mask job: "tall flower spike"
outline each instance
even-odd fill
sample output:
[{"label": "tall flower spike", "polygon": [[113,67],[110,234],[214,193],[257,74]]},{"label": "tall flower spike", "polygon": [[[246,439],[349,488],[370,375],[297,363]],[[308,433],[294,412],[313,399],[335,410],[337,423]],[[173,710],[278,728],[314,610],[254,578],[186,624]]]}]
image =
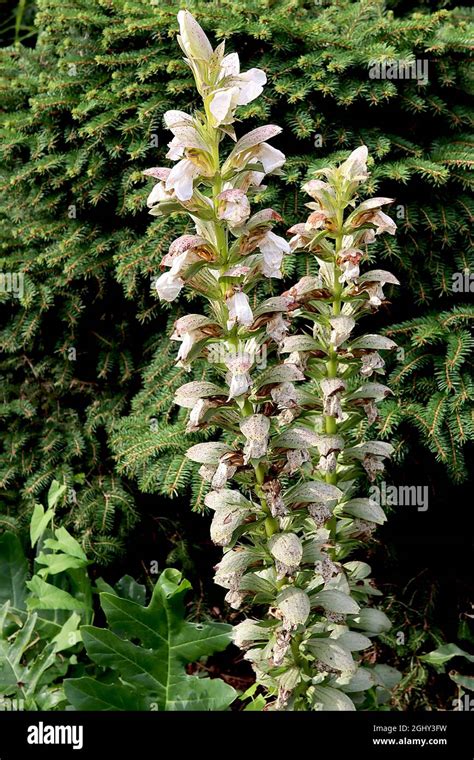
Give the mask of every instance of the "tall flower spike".
[{"label": "tall flower spike", "polygon": [[[260,95],[266,77],[257,68],[242,74],[236,52],[225,56],[223,43],[213,50],[205,34],[187,10],[179,12],[180,42],[203,102],[203,109],[190,116],[173,110],[164,117],[173,134],[168,158],[178,162],[173,170],[154,168],[146,173],[159,181],[148,200],[153,216],[180,212],[190,215],[197,232],[175,240],[161,265],[170,269],[156,282],[160,297],[171,301],[184,287],[207,299],[209,315],[189,314],[177,320],[172,338],[180,343],[177,360],[191,370],[196,359],[207,359],[207,373],[177,390],[175,402],[186,411],[189,433],[211,426],[223,430],[221,439],[192,445],[186,455],[197,464],[208,489],[204,504],[212,511],[211,538],[225,552],[216,569],[216,582],[226,590],[225,600],[244,617],[234,630],[234,642],[246,651],[270,710],[351,710],[364,705],[364,692],[377,684],[372,666],[363,663],[358,652],[371,646],[371,637],[391,627],[385,615],[370,604],[377,592],[367,580],[370,569],[363,561],[348,561],[348,554],[386,518],[377,503],[356,494],[355,485],[365,476],[376,478],[392,448],[379,441],[358,441],[354,431],[360,419],[375,420],[376,405],[390,390],[365,378],[384,370],[379,351],[393,347],[378,336],[354,337],[357,318],[384,303],[383,286],[397,281],[381,269],[360,275],[364,245],[392,226],[381,210],[387,199],[355,205],[357,189],[367,176],[367,148],[358,148],[341,166],[322,171],[326,180],[313,179],[305,187],[311,196],[309,221],[296,226],[290,245],[271,229],[282,218],[270,208],[251,215],[252,193],[267,173],[280,170],[285,156],[267,142],[281,132],[274,124],[260,127],[239,138],[225,160],[220,159],[220,143],[226,135],[233,135],[236,108]],[[284,259],[300,248],[317,259],[320,274],[303,278],[281,295],[259,300],[257,288],[269,278],[281,278]]]}]

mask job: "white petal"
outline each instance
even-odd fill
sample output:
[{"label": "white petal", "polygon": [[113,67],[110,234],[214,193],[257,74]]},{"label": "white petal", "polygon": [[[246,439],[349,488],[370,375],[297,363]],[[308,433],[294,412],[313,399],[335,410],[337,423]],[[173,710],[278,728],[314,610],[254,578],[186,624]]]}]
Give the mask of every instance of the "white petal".
[{"label": "white petal", "polygon": [[281,167],[285,162],[285,155],[279,150],[271,146],[267,143],[262,143],[255,152],[254,155],[262,164],[264,169],[267,174]]},{"label": "white petal", "polygon": [[185,112],[177,110],[167,110],[164,115],[164,122],[167,128],[171,130],[177,126],[189,125],[189,123],[193,123],[193,117]]},{"label": "white petal", "polygon": [[183,159],[176,164],[171,171],[166,182],[166,190],[173,190],[180,201],[186,201],[191,199],[193,192],[193,180],[199,173],[199,169],[188,159]]},{"label": "white petal", "polygon": [[191,250],[187,250],[177,256],[173,257],[172,265],[170,270],[170,274],[174,277],[180,274],[192,264],[200,260],[200,257]]},{"label": "white petal", "polygon": [[259,243],[259,247],[262,253],[273,251],[280,251],[287,254],[291,253],[291,249],[288,242],[282,237],[277,235],[271,231],[268,231],[264,237]]},{"label": "white petal", "polygon": [[240,64],[239,57],[237,53],[232,53],[225,56],[222,61],[220,69],[219,80],[224,78],[230,76],[234,77],[239,75],[240,71]]},{"label": "white petal", "polygon": [[250,387],[251,383],[250,377],[248,373],[240,373],[231,375],[230,381],[229,392],[229,399],[235,398],[247,392]]},{"label": "white petal", "polygon": [[343,177],[344,177],[350,181],[362,181],[368,177],[367,167],[368,149],[364,144],[352,152],[347,160],[339,167]]},{"label": "white petal", "polygon": [[241,291],[239,291],[225,301],[229,311],[229,318],[228,325],[230,324],[229,330],[236,322],[243,325],[251,325],[254,319],[247,295]]},{"label": "white petal", "polygon": [[236,105],[236,101],[239,91],[237,87],[218,89],[213,95],[209,106],[211,113],[215,120],[217,126],[218,126],[229,121],[232,115],[232,108]]},{"label": "white petal", "polygon": [[155,284],[156,289],[161,300],[170,302],[176,299],[184,285],[184,281],[180,277],[175,277],[169,272],[167,272],[159,277]]},{"label": "white petal", "polygon": [[195,341],[195,335],[192,333],[186,333],[183,338],[178,352],[177,359],[180,361],[184,361],[187,357]]},{"label": "white petal", "polygon": [[174,161],[179,160],[183,158],[185,146],[181,142],[178,138],[174,137],[168,144],[169,149],[166,155],[167,158]]},{"label": "white petal", "polygon": [[259,69],[253,68],[239,76],[239,93],[237,101],[237,105],[246,105],[261,95],[263,88],[267,80],[266,73]]},{"label": "white petal", "polygon": [[159,182],[155,184],[147,199],[147,206],[151,208],[155,204],[165,200],[170,200],[173,196],[173,194],[165,190],[164,182]]}]

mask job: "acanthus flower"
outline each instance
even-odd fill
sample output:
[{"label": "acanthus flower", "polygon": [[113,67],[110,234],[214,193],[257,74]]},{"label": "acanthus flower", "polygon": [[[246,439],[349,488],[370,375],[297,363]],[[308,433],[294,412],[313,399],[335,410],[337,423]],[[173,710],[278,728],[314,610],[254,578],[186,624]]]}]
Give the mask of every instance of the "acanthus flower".
[{"label": "acanthus flower", "polygon": [[281,313],[277,313],[266,322],[266,334],[278,344],[283,340],[288,331],[290,325],[289,321],[285,320]]},{"label": "acanthus flower", "polygon": [[323,395],[323,410],[326,415],[335,417],[340,420],[344,419],[341,407],[341,394],[346,388],[345,382],[339,378],[321,380],[321,388]]},{"label": "acanthus flower", "polygon": [[260,414],[256,414],[244,419],[240,424],[240,429],[246,440],[244,448],[244,464],[246,464],[252,459],[260,459],[266,455],[268,447],[268,437],[270,426],[270,420],[266,417]]},{"label": "acanthus flower", "polygon": [[226,376],[226,381],[229,387],[229,400],[243,395],[248,391],[252,384],[252,379],[249,372],[253,364],[253,358],[251,354],[243,352],[237,355],[228,355],[226,362],[229,371]]},{"label": "acanthus flower", "polygon": [[174,325],[174,330],[169,339],[179,341],[181,344],[177,357],[178,366],[185,366],[190,352],[195,344],[199,341],[205,338],[208,333],[203,330],[203,327],[208,326],[209,322],[207,318],[200,315],[191,314],[183,317],[177,320]]},{"label": "acanthus flower", "polygon": [[276,235],[271,231],[267,231],[258,243],[258,247],[263,255],[263,261],[261,269],[262,273],[265,277],[282,279],[281,267],[284,254],[289,254],[291,250],[289,244],[281,237]]},{"label": "acanthus flower", "polygon": [[254,320],[252,309],[251,309],[248,297],[243,291],[236,291],[233,295],[226,299],[226,304],[228,311],[227,329],[230,330],[234,325],[239,324],[245,326],[251,325]]},{"label": "acanthus flower", "polygon": [[361,358],[361,366],[360,373],[362,377],[370,377],[376,372],[384,372],[385,364],[383,359],[378,352],[374,351],[363,355]]},{"label": "acanthus flower", "polygon": [[231,227],[237,227],[241,225],[247,220],[250,215],[250,205],[247,197],[244,191],[237,189],[228,189],[219,194],[217,198],[218,202],[218,218],[227,221]]},{"label": "acanthus flower", "polygon": [[[164,119],[173,133],[168,157],[178,162],[171,171],[155,170],[158,183],[151,205],[161,214],[185,209],[196,226],[196,235],[177,239],[162,262],[171,268],[160,288],[170,301],[184,285],[208,300],[210,317],[189,314],[176,322],[173,339],[181,342],[177,360],[190,367],[195,359],[208,359],[206,374],[178,390],[175,402],[189,410],[188,432],[222,426],[224,439],[192,445],[186,457],[201,466],[199,472],[212,487],[204,502],[213,512],[211,540],[226,551],[216,570],[216,582],[226,588],[226,601],[236,610],[244,603],[267,605],[262,621],[245,620],[235,628],[235,642],[245,649],[271,709],[315,709],[315,688],[321,702],[353,710],[349,680],[357,664],[334,635],[349,629],[361,605],[372,603],[366,583],[358,585],[357,562],[337,564],[376,522],[383,523],[383,511],[368,499],[353,499],[359,474],[376,477],[391,449],[378,440],[347,447],[340,433],[356,427],[365,411],[372,421],[376,403],[386,396],[383,385],[363,381],[384,367],[378,351],[392,348],[389,340],[374,335],[352,338],[358,317],[383,303],[383,283],[396,284],[393,275],[377,270],[361,275],[362,244],[393,227],[381,210],[383,198],[357,204],[358,185],[368,177],[366,146],[359,146],[341,166],[319,171],[326,181],[311,178],[304,188],[311,197],[309,220],[292,228],[290,244],[274,233],[271,226],[282,218],[270,208],[251,215],[247,190],[261,185],[264,175],[278,171],[286,158],[268,142],[281,132],[274,124],[256,128],[236,141],[226,160],[220,163],[219,150],[224,134],[236,139],[233,124],[237,107],[260,95],[266,74],[254,69],[241,74],[237,54],[224,55],[223,43],[214,52],[205,34],[188,12],[180,11],[180,41],[204,103],[194,117],[173,110]],[[314,257],[318,275],[306,275],[284,293],[258,302],[263,277],[281,278],[283,258],[297,248]],[[303,321],[303,329],[291,334],[295,324]],[[351,381],[357,374],[363,383],[360,388]],[[302,673],[314,681],[309,688],[302,678]],[[330,664],[331,651],[338,659],[337,667]],[[357,603],[350,591],[357,587]],[[375,634],[368,621],[366,633]]]}]

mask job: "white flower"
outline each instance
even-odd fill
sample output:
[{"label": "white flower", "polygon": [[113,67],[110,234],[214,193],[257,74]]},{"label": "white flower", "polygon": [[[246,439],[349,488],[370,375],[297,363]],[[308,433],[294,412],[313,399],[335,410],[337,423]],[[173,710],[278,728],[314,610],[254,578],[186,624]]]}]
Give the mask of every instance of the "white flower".
[{"label": "white flower", "polygon": [[305,227],[308,232],[312,232],[312,231],[325,228],[329,217],[327,212],[323,210],[318,210],[311,213],[308,218],[305,224]]},{"label": "white flower", "polygon": [[207,411],[215,406],[209,399],[199,399],[192,408],[186,428],[186,433],[194,432],[198,430],[202,422]]},{"label": "white flower", "polygon": [[198,329],[202,326],[203,318],[199,315],[190,314],[180,318],[175,323],[173,332],[169,339],[182,342],[177,357],[178,362],[183,366],[194,344],[205,337],[205,333]]},{"label": "white flower", "polygon": [[311,460],[310,459],[309,452],[305,449],[298,449],[294,450],[288,450],[286,453],[286,457],[287,461],[282,471],[289,474],[293,474],[300,471],[303,464]]},{"label": "white flower", "polygon": [[271,389],[270,394],[272,399],[279,409],[287,409],[297,407],[297,399],[296,390],[294,384],[290,382],[282,382]]},{"label": "white flower", "polygon": [[241,591],[231,589],[227,593],[224,598],[227,603],[229,604],[232,609],[239,609],[244,599],[244,595]]},{"label": "white flower", "polygon": [[272,277],[282,279],[281,266],[284,253],[289,254],[291,251],[290,247],[286,240],[269,230],[258,243],[258,247],[263,255],[263,262],[261,270],[263,275],[269,278]]},{"label": "white flower", "polygon": [[262,414],[256,414],[244,419],[240,424],[240,429],[246,439],[244,447],[244,464],[246,464],[252,459],[259,459],[266,454],[268,446],[268,435],[270,427],[270,420]]},{"label": "white flower", "polygon": [[174,191],[177,197],[181,201],[186,201],[190,200],[193,194],[193,181],[200,173],[199,169],[190,159],[182,159],[172,168],[165,184],[166,191]]},{"label": "white flower", "polygon": [[315,561],[315,572],[320,575],[323,579],[326,584],[331,578],[340,574],[340,570],[339,566],[332,561],[327,555],[323,555],[323,559]]},{"label": "white flower", "polygon": [[240,71],[240,62],[238,54],[234,52],[225,56],[222,60],[219,73],[218,82],[227,77],[234,77],[239,75]]},{"label": "white flower", "polygon": [[260,95],[267,80],[265,72],[259,69],[253,68],[241,74],[238,53],[233,53],[223,58],[218,80],[223,82],[224,86],[216,90],[212,95],[209,105],[210,112],[214,118],[214,126],[232,123],[236,106],[249,104]]},{"label": "white flower", "polygon": [[271,480],[265,482],[262,488],[265,494],[267,504],[273,517],[283,517],[289,513],[289,508],[284,503],[281,493],[281,486],[279,480]]},{"label": "white flower", "polygon": [[168,252],[163,259],[162,263],[167,266],[171,266],[176,258],[184,252],[192,251],[197,253],[208,254],[213,252],[213,246],[204,238],[198,235],[190,235],[186,234],[178,237],[169,246]]},{"label": "white flower", "polygon": [[267,143],[263,142],[255,149],[254,149],[252,158],[255,159],[261,163],[266,174],[268,174],[282,167],[285,162],[286,158],[282,151],[276,149]]},{"label": "white flower", "polygon": [[320,384],[323,395],[323,413],[329,416],[333,416],[340,420],[344,417],[341,408],[341,394],[346,388],[345,382],[339,378],[323,379]]},{"label": "white flower", "polygon": [[325,474],[335,472],[337,465],[337,458],[335,452],[331,452],[326,456],[321,456],[316,469]]},{"label": "white flower", "polygon": [[239,91],[237,87],[232,87],[228,88],[223,88],[218,90],[214,93],[210,102],[209,108],[214,120],[214,126],[218,126],[231,123],[234,117],[234,111],[237,105],[237,102]]},{"label": "white flower", "polygon": [[229,386],[229,400],[237,397],[247,392],[252,383],[249,371],[253,363],[251,354],[242,353],[242,354],[230,357],[226,362],[229,372],[226,376],[226,381]]},{"label": "white flower", "polygon": [[383,291],[383,283],[379,282],[373,282],[368,284],[365,288],[369,295],[369,304],[375,307],[379,307],[385,299],[385,295]]},{"label": "white flower", "polygon": [[175,128],[183,126],[192,126],[194,122],[193,117],[185,112],[177,110],[169,110],[165,112],[163,117],[165,125],[169,130],[173,131]]},{"label": "white flower", "polygon": [[383,212],[380,210],[374,214],[370,221],[376,225],[376,229],[375,234],[379,235],[387,232],[392,235],[395,235],[397,227],[393,219]]},{"label": "white flower", "polygon": [[372,270],[364,274],[359,285],[360,292],[366,291],[369,295],[369,304],[378,308],[385,299],[383,288],[386,283],[397,285],[400,284],[397,278],[392,274],[385,270]]},{"label": "white flower", "polygon": [[277,313],[267,322],[266,327],[266,334],[273,339],[276,343],[280,343],[283,339],[288,331],[290,323],[284,319],[281,313]]},{"label": "white flower", "polygon": [[173,161],[177,160],[182,159],[184,155],[184,151],[186,146],[175,136],[168,145],[169,149],[166,155],[166,157]]},{"label": "white flower", "polygon": [[218,218],[227,221],[230,226],[237,226],[241,225],[247,220],[250,215],[250,204],[246,195],[241,189],[227,189],[218,195]]},{"label": "white flower", "polygon": [[225,461],[221,461],[218,465],[211,479],[211,484],[212,488],[218,490],[223,488],[226,486],[228,479],[232,478],[236,471],[238,467],[232,465]]},{"label": "white flower", "polygon": [[201,260],[199,255],[192,250],[187,250],[178,255],[173,258],[170,273],[173,277],[183,273],[190,265],[198,262]]},{"label": "white flower", "polygon": [[254,319],[247,295],[241,291],[237,291],[234,295],[226,299],[226,304],[229,314],[229,318],[227,322],[227,329],[230,330],[236,323],[246,326],[251,325]]},{"label": "white flower", "polygon": [[180,10],[177,17],[179,22],[180,34],[178,39],[183,50],[188,57],[209,61],[213,52],[212,47],[204,31],[188,10]]},{"label": "white flower", "polygon": [[343,177],[350,182],[359,182],[368,178],[369,174],[367,170],[367,166],[368,150],[364,144],[351,153],[347,160],[340,165],[339,170]]},{"label": "white flower", "polygon": [[378,474],[384,472],[385,466],[382,458],[371,454],[367,454],[362,461],[362,464],[366,472],[368,477],[371,482],[375,481]]},{"label": "white flower", "polygon": [[262,186],[262,182],[265,177],[265,173],[256,171],[248,171],[240,174],[238,181],[239,187],[246,192],[249,188],[254,187],[252,188],[260,187],[263,191],[267,186]]},{"label": "white flower", "polygon": [[184,285],[184,281],[179,277],[177,277],[170,272],[166,272],[156,280],[155,285],[157,291],[160,299],[165,301],[170,302],[176,299]]},{"label": "white flower", "polygon": [[238,105],[247,105],[261,95],[263,88],[267,81],[267,78],[265,72],[257,68],[253,68],[241,74],[238,76],[239,84],[238,83],[239,92]]},{"label": "white flower", "polygon": [[169,175],[171,170],[169,168],[155,167],[143,171],[144,176],[150,176],[160,181],[153,187],[147,199],[147,205],[149,208],[162,201],[174,200],[175,198],[173,191],[167,191],[165,187],[165,182]]},{"label": "white flower", "polygon": [[358,242],[362,244],[370,244],[374,242],[376,237],[375,232],[373,229],[364,229],[358,238]]},{"label": "white flower", "polygon": [[373,373],[383,371],[385,366],[385,362],[378,352],[374,351],[364,355],[361,358],[361,364],[360,373],[364,378],[372,376]]},{"label": "white flower", "polygon": [[359,264],[363,256],[363,252],[361,250],[354,248],[348,248],[341,251],[338,256],[338,265],[342,270],[342,274],[339,278],[339,283],[349,283],[353,282],[358,278],[360,273]]},{"label": "white flower", "polygon": [[323,504],[319,503],[314,503],[312,504],[308,504],[307,508],[310,515],[313,519],[317,527],[323,526],[326,521],[332,517],[332,514],[328,507]]},{"label": "white flower", "polygon": [[364,411],[367,416],[368,423],[371,424],[377,420],[378,416],[378,411],[376,403],[373,399],[366,399],[364,403],[362,404]]},{"label": "white flower", "polygon": [[321,206],[324,201],[324,194],[328,194],[329,196],[334,197],[334,191],[332,187],[327,183],[321,180],[314,179],[309,181],[302,186],[302,190],[311,196],[314,200],[318,201]]},{"label": "white flower", "polygon": [[301,223],[293,225],[293,226],[287,231],[293,235],[290,240],[289,243],[291,251],[294,251],[300,248],[304,247],[309,243],[311,239],[311,235],[309,234],[305,223]]},{"label": "white flower", "polygon": [[389,234],[394,235],[397,228],[393,219],[383,212],[380,207],[393,202],[393,198],[380,197],[376,197],[367,200],[360,204],[353,213],[350,223],[356,228],[364,225],[368,223],[372,224],[376,227],[375,234],[378,235],[388,232]]},{"label": "white flower", "polygon": [[147,199],[147,206],[150,208],[156,204],[165,201],[175,200],[175,196],[173,191],[167,191],[164,182],[160,182],[155,184]]},{"label": "white flower", "polygon": [[285,656],[291,644],[291,636],[290,632],[280,628],[276,635],[275,642],[272,653],[272,658],[274,666],[278,666],[282,664]]},{"label": "white flower", "polygon": [[285,161],[285,157],[283,153],[269,145],[266,141],[281,133],[281,129],[275,125],[266,125],[255,129],[240,138],[224,164],[224,170],[231,168],[238,170],[245,170],[248,164],[258,161],[262,164],[265,173],[269,173],[281,167]]}]

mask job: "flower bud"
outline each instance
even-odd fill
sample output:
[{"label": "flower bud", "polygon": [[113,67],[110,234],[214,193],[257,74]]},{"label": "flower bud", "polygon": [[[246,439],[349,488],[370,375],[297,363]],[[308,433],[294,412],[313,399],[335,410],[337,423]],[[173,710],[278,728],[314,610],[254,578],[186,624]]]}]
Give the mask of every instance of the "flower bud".
[{"label": "flower bud", "polygon": [[188,10],[181,10],[178,14],[178,19],[180,31],[180,36],[178,39],[181,46],[186,55],[191,59],[200,59],[208,62],[213,52],[212,47],[204,31]]}]

